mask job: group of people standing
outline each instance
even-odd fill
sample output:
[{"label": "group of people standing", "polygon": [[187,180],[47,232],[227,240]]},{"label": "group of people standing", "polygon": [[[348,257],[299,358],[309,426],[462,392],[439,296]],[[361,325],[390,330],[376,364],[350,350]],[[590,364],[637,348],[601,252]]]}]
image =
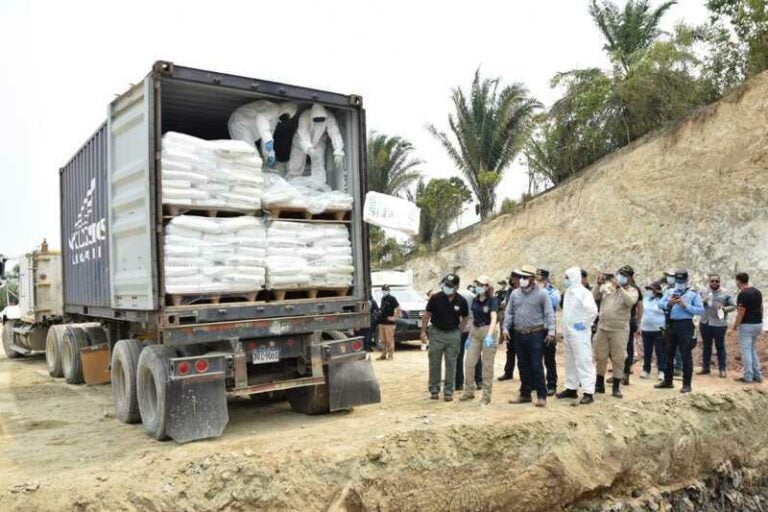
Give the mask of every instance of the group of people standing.
[{"label": "group of people standing", "polygon": [[[508,281],[500,281],[501,290],[495,293],[489,276],[478,276],[473,283],[474,293],[467,298],[461,294],[459,275],[449,273],[442,281],[440,290],[430,296],[423,321],[421,339],[429,348],[429,391],[431,399],[439,400],[441,389],[445,401],[453,401],[459,353],[464,352],[463,370],[465,381],[460,401],[475,399],[476,388],[482,383],[482,406],[491,402],[495,353],[500,345],[506,344],[507,360],[504,373],[498,380],[512,380],[516,361],[521,383],[518,397],[510,403],[530,403],[543,408],[551,395],[559,399],[578,399],[581,388],[580,404],[589,404],[610,385],[612,397],[622,398],[621,385],[628,385],[633,362],[635,339],[642,340],[643,350],[642,378],[649,378],[655,352],[659,382],[655,387],[661,389],[672,388],[677,365],[682,369],[682,394],[692,391],[693,365],[692,353],[697,341],[694,317],[701,317],[699,327],[703,344],[702,375],[711,373],[712,344],[717,352],[719,376],[726,377],[727,363],[725,342],[729,312],[738,311],[733,327],[740,337],[744,370],[741,382],[763,382],[756,345],[762,329],[762,294],[750,285],[748,274],[736,274],[737,298],[722,290],[720,275],[709,274],[707,291],[697,291],[690,286],[688,272],[683,269],[668,270],[662,279],[649,284],[642,290],[635,282],[635,270],[626,264],[614,273],[601,273],[591,288],[586,271],[578,267],[569,268],[564,275],[565,292],[562,296],[551,282],[549,270],[525,266],[512,272]],[[556,344],[556,310],[562,308],[562,337],[566,374],[564,390],[557,392]],[[606,379],[609,360],[613,378]]]}]

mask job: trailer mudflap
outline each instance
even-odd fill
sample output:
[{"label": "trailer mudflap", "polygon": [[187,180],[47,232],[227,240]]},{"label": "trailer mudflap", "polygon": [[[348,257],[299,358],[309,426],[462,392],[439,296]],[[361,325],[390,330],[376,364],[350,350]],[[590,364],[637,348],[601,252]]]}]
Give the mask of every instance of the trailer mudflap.
[{"label": "trailer mudflap", "polygon": [[329,405],[331,411],[349,409],[356,406],[381,402],[381,394],[380,387],[375,375],[372,363],[367,359],[351,360],[339,357],[340,360],[330,360],[328,366]]},{"label": "trailer mudflap", "polygon": [[177,442],[182,443],[207,438],[217,437],[221,435],[229,420],[225,384],[225,372],[219,372],[201,377],[186,378],[172,377],[167,387],[166,406],[166,430],[169,436]]}]

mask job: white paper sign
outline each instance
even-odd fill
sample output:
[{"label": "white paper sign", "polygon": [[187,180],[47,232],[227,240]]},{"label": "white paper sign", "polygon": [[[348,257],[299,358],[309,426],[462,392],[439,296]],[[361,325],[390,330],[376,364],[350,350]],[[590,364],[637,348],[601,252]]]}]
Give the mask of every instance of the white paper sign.
[{"label": "white paper sign", "polygon": [[364,221],[370,224],[385,228],[397,230],[410,235],[417,235],[419,231],[420,213],[420,209],[414,204],[404,199],[375,192],[367,192],[363,217]]}]

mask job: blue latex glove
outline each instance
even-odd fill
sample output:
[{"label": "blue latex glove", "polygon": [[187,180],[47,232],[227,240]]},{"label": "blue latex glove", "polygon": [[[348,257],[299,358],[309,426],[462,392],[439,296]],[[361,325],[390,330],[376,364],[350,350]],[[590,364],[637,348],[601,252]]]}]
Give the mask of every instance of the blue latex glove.
[{"label": "blue latex glove", "polygon": [[573,327],[578,331],[582,331],[586,330],[586,325],[582,322],[578,322],[573,325]]},{"label": "blue latex glove", "polygon": [[269,141],[265,143],[265,150],[267,162],[267,166],[270,168],[274,168],[276,161],[276,155],[274,149],[274,141]]},{"label": "blue latex glove", "polygon": [[494,339],[492,335],[488,335],[484,340],[484,344],[486,348],[493,348],[494,346]]},{"label": "blue latex glove", "polygon": [[465,351],[468,351],[470,347],[471,343],[471,339],[472,338],[468,337],[464,345]]}]

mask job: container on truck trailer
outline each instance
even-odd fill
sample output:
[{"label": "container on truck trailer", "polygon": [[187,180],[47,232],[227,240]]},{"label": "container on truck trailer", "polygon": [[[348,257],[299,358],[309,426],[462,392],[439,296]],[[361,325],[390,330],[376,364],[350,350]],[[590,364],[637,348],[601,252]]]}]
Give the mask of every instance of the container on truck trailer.
[{"label": "container on truck trailer", "polygon": [[[55,370],[57,354],[64,372],[81,378],[83,360],[71,361],[71,355],[103,346],[110,352],[112,391],[118,420],[141,423],[154,438],[170,437],[180,442],[220,435],[228,421],[227,398],[284,390],[294,410],[314,414],[380,401],[380,391],[372,366],[353,331],[368,327],[369,264],[367,227],[362,220],[362,205],[366,187],[365,114],[360,96],[339,94],[157,62],[150,73],[109,105],[107,120],[60,171],[63,260],[63,309],[67,320],[49,336],[61,350],[48,358]],[[351,287],[340,290],[310,290],[298,294],[283,290],[258,290],[241,296],[201,294],[193,299],[166,294],[164,252],[166,229],[179,212],[204,218],[229,218],[240,215],[256,216],[269,227],[270,214],[230,208],[170,207],[163,197],[161,138],[170,131],[210,140],[229,139],[228,120],[234,109],[256,100],[297,103],[300,112],[318,103],[335,115],[344,143],[345,167],[328,169],[328,186],[353,197],[352,211],[328,217],[305,215],[280,221],[314,225],[344,226],[350,235],[353,272]]]}]

